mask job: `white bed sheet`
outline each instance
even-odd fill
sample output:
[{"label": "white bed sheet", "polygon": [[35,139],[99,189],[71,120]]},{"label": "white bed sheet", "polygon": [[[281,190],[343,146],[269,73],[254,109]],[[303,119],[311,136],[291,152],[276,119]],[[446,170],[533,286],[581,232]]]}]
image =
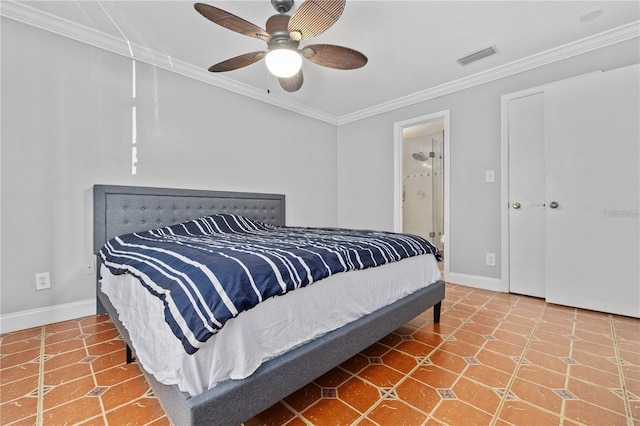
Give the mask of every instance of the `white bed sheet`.
[{"label": "white bed sheet", "polygon": [[115,276],[104,265],[101,269],[101,288],[116,309],[121,321],[128,330],[136,356],[145,369],[162,383],[170,385],[176,384],[180,390],[193,396],[228,379],[241,379],[249,376],[264,362],[398,300],[440,279],[437,262],[431,253],[368,269],[339,273],[308,286],[268,300],[228,321],[220,332],[208,340],[206,345],[192,355],[187,354],[164,320],[162,301],[148,292],[135,277],[128,274]]}]

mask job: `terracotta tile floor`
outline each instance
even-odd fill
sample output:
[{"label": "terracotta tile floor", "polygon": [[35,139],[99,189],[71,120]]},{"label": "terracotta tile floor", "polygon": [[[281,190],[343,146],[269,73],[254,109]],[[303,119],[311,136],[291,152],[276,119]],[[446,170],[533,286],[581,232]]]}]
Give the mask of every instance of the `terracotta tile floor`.
[{"label": "terracotta tile floor", "polygon": [[[433,324],[430,310],[246,423],[246,425],[458,425],[571,425],[584,424],[607,425],[640,425],[640,320],[548,304],[538,299],[474,289],[448,284],[440,325]],[[124,345],[113,325],[103,316],[94,316],[3,335],[0,347],[0,425],[114,424],[163,425],[169,421],[136,364],[126,365]]]}]

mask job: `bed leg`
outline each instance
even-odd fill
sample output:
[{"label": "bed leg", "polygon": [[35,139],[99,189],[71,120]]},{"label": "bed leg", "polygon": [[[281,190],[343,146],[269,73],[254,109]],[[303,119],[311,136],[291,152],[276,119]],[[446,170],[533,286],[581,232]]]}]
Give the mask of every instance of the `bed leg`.
[{"label": "bed leg", "polygon": [[107,310],[104,307],[102,303],[99,298],[96,298],[96,314],[98,315],[102,315],[107,314]]},{"label": "bed leg", "polygon": [[440,301],[434,305],[434,320],[433,318],[434,323],[438,323],[440,322],[440,318],[442,302]]},{"label": "bed leg", "polygon": [[130,364],[134,361],[135,357],[134,357],[131,349],[129,345],[127,343],[126,346],[126,364]]}]

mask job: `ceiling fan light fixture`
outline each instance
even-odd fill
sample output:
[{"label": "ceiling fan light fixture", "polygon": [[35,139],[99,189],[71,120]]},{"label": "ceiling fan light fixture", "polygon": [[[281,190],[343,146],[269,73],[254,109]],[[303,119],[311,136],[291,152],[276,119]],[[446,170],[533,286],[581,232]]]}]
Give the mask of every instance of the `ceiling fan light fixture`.
[{"label": "ceiling fan light fixture", "polygon": [[296,75],[301,68],[302,64],[302,56],[295,50],[287,48],[278,48],[276,49],[272,49],[265,57],[266,64],[269,71],[277,77],[288,78]]}]

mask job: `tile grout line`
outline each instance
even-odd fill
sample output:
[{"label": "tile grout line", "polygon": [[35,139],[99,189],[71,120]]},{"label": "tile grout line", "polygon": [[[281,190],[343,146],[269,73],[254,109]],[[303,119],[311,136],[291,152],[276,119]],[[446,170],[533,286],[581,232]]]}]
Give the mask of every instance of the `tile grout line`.
[{"label": "tile grout line", "polygon": [[[496,295],[494,294],[481,305],[476,307],[476,311],[470,316],[466,318],[462,322],[451,334],[452,335],[463,327],[467,320],[473,321],[472,318],[480,312],[493,300],[495,299]],[[470,368],[471,364],[467,364],[459,373],[456,373],[456,378],[450,387],[452,391],[454,386],[459,382],[465,372]],[[434,407],[431,412],[433,412],[443,403],[444,399],[441,399]],[[481,350],[484,349],[488,341],[485,340],[479,348],[476,354]],[[477,381],[468,377],[467,379],[474,383],[477,383]],[[476,408],[484,412],[486,412],[485,410],[474,406]],[[491,333],[496,332],[496,325]],[[443,344],[446,340],[445,339],[438,347]],[[459,300],[452,306],[453,306],[461,301]],[[486,387],[493,388],[488,386]]]},{"label": "tile grout line", "polygon": [[[358,424],[364,420],[367,420],[377,425],[379,424],[367,417],[376,408],[377,408],[384,399],[384,395],[379,400],[362,413],[360,415],[353,424]],[[418,361],[416,365],[408,373],[400,372],[404,377],[397,383],[388,389],[387,392],[390,390],[395,392],[398,386],[405,382],[409,377],[413,373],[422,366],[427,364],[423,364],[424,360],[422,361]],[[381,387],[370,381],[365,378],[359,376],[358,373],[365,369],[363,369],[355,373],[348,372],[354,377],[375,388],[379,391]],[[394,349],[394,347],[390,347],[384,344],[383,345],[388,349],[385,354]],[[420,411],[426,414],[427,419],[431,418],[430,414],[418,409]],[[442,343],[441,341],[430,354],[434,352]],[[411,354],[407,354],[415,359],[417,357]],[[388,367],[395,371],[399,371],[391,367]],[[417,407],[412,406],[412,408],[417,409]],[[349,404],[347,403],[348,406],[354,408]],[[395,331],[391,332],[395,334]],[[426,360],[429,357],[425,357]]]},{"label": "tile grout line", "polygon": [[[469,317],[465,318],[460,325],[455,328],[452,332],[448,334],[450,336],[454,334],[463,327],[466,322],[465,320],[472,320],[473,316],[477,315],[488,304],[493,300],[496,299],[496,293],[489,298],[481,305],[476,307],[476,311]],[[467,364],[459,373],[455,373],[457,377],[456,378],[451,386],[451,390],[460,379],[465,371],[470,368],[470,364]],[[428,417],[439,421],[439,420],[430,415],[438,409],[438,407],[443,404],[444,399],[440,398],[442,399],[432,408],[431,413],[428,413]],[[433,351],[434,352],[444,344],[448,340],[444,339]],[[474,379],[468,378],[467,379],[474,383],[478,383],[491,388],[493,388],[478,382]],[[480,351],[486,347],[487,341],[485,341],[479,348]],[[473,407],[488,414],[485,410],[477,407]],[[457,300],[451,307],[451,308],[461,301]],[[493,332],[496,330],[495,326]],[[505,395],[507,394],[505,391]]]},{"label": "tile grout line", "polygon": [[[100,396],[97,396],[101,409],[101,413],[92,417],[83,419],[77,425],[85,424],[97,419],[101,418],[106,426],[108,423],[106,416],[108,412],[116,411],[128,405],[129,403],[138,401],[144,399],[144,396],[139,397],[130,401],[126,401],[117,406],[113,407],[107,411],[104,406],[104,404]],[[80,400],[89,396],[85,395],[84,396],[80,396],[72,400],[66,401],[49,409],[54,409],[60,407],[68,403]],[[94,384],[97,388],[98,384],[95,373],[92,362],[89,366]],[[85,339],[83,339],[83,346],[86,356],[90,356],[88,349],[89,345],[88,346]],[[40,417],[43,413],[43,405],[38,404],[38,411],[37,415]],[[152,420],[151,423],[156,421],[163,417],[167,417],[163,407],[164,414],[165,415],[157,419]],[[43,373],[41,369],[40,374],[40,381],[42,381]],[[81,334],[83,334],[82,325],[79,325]],[[42,426],[42,422],[39,422],[37,426]],[[131,378],[127,380],[132,380]],[[79,379],[77,378],[73,380]]]},{"label": "tile grout line", "polygon": [[611,333],[613,341],[614,350],[621,388],[623,395],[623,399],[625,406],[627,421],[627,426],[633,426],[633,413],[629,400],[629,396],[627,392],[621,360],[618,345],[618,341],[615,329],[613,316],[609,313],[608,316],[611,329]]},{"label": "tile grout line", "polygon": [[[519,366],[524,357],[520,357],[520,360],[514,369],[513,373],[511,373],[509,381],[505,387],[505,391],[489,425],[494,425],[497,420],[496,416],[499,414],[499,410],[508,396],[509,389]],[[478,306],[475,312],[467,319],[471,320],[476,315],[481,312],[482,308],[486,307],[486,305],[496,298],[498,293],[496,293],[480,306]],[[457,377],[452,387],[459,381],[463,373],[470,367],[470,363],[459,373],[457,373]],[[492,387],[470,378],[466,378],[474,383],[478,383],[487,387],[496,390]],[[479,348],[480,350],[485,349],[492,352],[495,352],[485,348],[487,341],[485,341]],[[459,329],[464,326],[464,322],[454,330],[451,334],[455,333]],[[523,355],[528,347],[530,340],[528,340],[527,344],[523,350]],[[437,408],[443,401],[442,399],[433,409]],[[499,324],[493,328],[492,333],[496,331]],[[475,407],[488,414],[492,414],[480,408]],[[507,315],[514,309],[510,308],[508,313],[504,314]],[[518,301],[521,299],[518,296]],[[536,325],[537,327],[537,320]]]},{"label": "tile grout line", "polygon": [[44,399],[44,368],[45,346],[45,326],[41,326],[40,340],[39,367],[38,389],[37,391],[38,399],[37,403],[36,424],[39,426],[43,425]]},{"label": "tile grout line", "polygon": [[[561,421],[572,420],[565,417],[564,412],[567,401],[563,397],[562,401],[562,405],[560,412],[554,412],[542,407],[536,405],[528,401],[520,400],[525,403],[536,407],[542,410],[558,416]],[[576,381],[590,383],[589,381],[578,377],[578,378],[573,377]],[[572,340],[570,343],[570,348],[571,350],[570,355],[572,355],[574,349],[573,347],[574,343]],[[575,316],[579,311],[578,308],[574,309],[574,319],[578,319]],[[567,377],[567,381],[570,377],[568,369],[567,372],[563,375]],[[599,386],[605,389],[609,390],[611,389],[601,385]],[[546,370],[550,370],[543,366],[542,366],[540,367]],[[571,330],[575,330],[575,325],[573,325]],[[606,410],[616,412],[607,408],[603,408]],[[626,426],[633,426],[633,423],[631,423]],[[531,380],[525,379],[521,379],[525,381],[529,381]],[[567,368],[571,368],[571,365],[568,365]],[[527,350],[529,344],[527,344]],[[579,349],[575,349],[579,351]],[[547,310],[547,308],[544,309]]]},{"label": "tile grout line", "polygon": [[[447,339],[443,339],[430,353],[411,370],[407,373],[401,373],[405,376],[393,386],[390,388],[395,392],[399,386],[405,382],[411,375],[421,367],[431,364],[429,359],[430,355],[437,351],[439,348],[447,342]],[[432,415],[444,401],[442,398],[439,402],[435,404],[429,413],[426,412],[414,406],[412,408],[416,409],[425,414],[426,414],[427,420],[431,419],[436,420]],[[365,419],[371,421],[367,416],[377,407],[381,404],[377,403],[360,416],[360,418],[356,421],[361,421]],[[496,295],[492,295],[489,299],[484,302],[481,306],[477,307],[478,310],[487,305],[490,301],[494,299]],[[447,334],[449,336],[453,334],[461,328],[465,323],[463,320],[462,323],[455,328],[452,332]],[[459,373],[457,373],[457,377],[451,387],[452,388],[459,379],[462,372],[468,368],[468,366]],[[448,310],[453,308],[461,300],[458,300],[448,308],[442,311],[441,315]],[[367,380],[360,378],[369,384]],[[485,341],[481,348],[487,343]],[[430,363],[425,363],[428,359]]]},{"label": "tile grout line", "polygon": [[[309,423],[307,419],[303,416],[301,412],[295,409],[289,404],[285,401],[284,397],[280,402],[290,411],[294,414],[294,417],[286,422],[286,423],[290,423],[293,419],[298,419],[300,420],[307,425],[309,425]],[[304,408],[305,410],[310,407],[316,404],[318,402],[316,401],[315,403],[311,404],[307,407]],[[244,423],[242,423],[241,426],[244,426]]]},{"label": "tile grout line", "polygon": [[[101,396],[97,397],[101,410],[101,415],[93,418],[101,417],[103,420],[105,425],[108,424],[106,415],[107,411],[102,400]],[[92,379],[95,387],[99,386],[94,370],[93,361],[89,363],[89,367],[91,372]],[[90,356],[89,350],[85,337],[85,339],[82,339],[85,352],[86,357]],[[79,323],[80,331],[81,335],[84,334],[84,330],[80,321]]]},{"label": "tile grout line", "polygon": [[502,397],[500,402],[496,408],[493,418],[489,426],[495,426],[499,418],[499,416],[509,395],[510,390],[521,367],[525,358],[525,355],[533,341],[533,337],[538,327],[543,316],[547,309],[547,305],[545,304],[539,314],[534,327],[533,328],[525,346],[522,351],[521,355],[518,360],[518,362],[505,388],[504,394]]},{"label": "tile grout line", "polygon": [[[561,397],[561,404],[559,416],[563,422],[565,419],[565,411],[567,407],[567,399]],[[565,381],[564,388],[568,393],[569,382],[571,375],[571,364],[568,364],[566,368]],[[573,314],[573,321],[571,329],[571,335],[575,336],[578,320],[577,316],[578,312],[577,309],[574,309]],[[575,340],[570,340],[569,345],[569,358],[573,359],[574,352],[574,348]]]},{"label": "tile grout line", "polygon": [[[497,420],[497,416],[499,413],[502,406],[508,395],[509,389],[514,376],[520,364],[517,364],[505,388],[505,391],[498,406],[494,414],[490,423],[493,426]],[[495,299],[497,294],[493,294],[481,307],[478,307],[476,311],[469,319],[472,319],[476,315],[491,301]],[[460,373],[458,379],[455,380],[457,382],[461,376],[470,366],[468,364]],[[499,326],[499,324],[493,328],[492,334],[496,331]],[[487,343],[486,340],[480,348],[480,349],[484,348]],[[514,308],[510,308],[508,313],[504,315],[510,314]],[[526,346],[523,350],[523,354],[526,349]],[[523,357],[520,357],[520,363]],[[521,299],[518,297],[518,301]],[[495,388],[488,386],[493,389]]]},{"label": "tile grout line", "polygon": [[[407,373],[401,373],[405,376],[389,389],[396,392],[398,387],[410,378],[410,376],[420,368],[426,365],[430,365],[430,361],[426,364],[425,362],[429,357],[432,354],[447,340],[443,339],[427,356],[415,366]],[[380,405],[381,401],[377,401],[379,402],[373,405],[361,415],[357,422],[359,422],[366,419],[374,423],[368,416],[376,408]],[[411,407],[425,414],[427,419],[433,418],[432,414],[442,402],[440,401],[432,408],[431,412],[428,413],[414,406]],[[355,375],[365,382],[370,384],[379,389],[380,387],[359,376]],[[452,334],[462,325],[461,323],[453,332],[448,334]],[[456,301],[451,307],[455,305],[459,301]],[[443,310],[441,315],[447,310]],[[407,354],[415,358],[415,356]],[[393,348],[388,349],[392,350]]]}]

